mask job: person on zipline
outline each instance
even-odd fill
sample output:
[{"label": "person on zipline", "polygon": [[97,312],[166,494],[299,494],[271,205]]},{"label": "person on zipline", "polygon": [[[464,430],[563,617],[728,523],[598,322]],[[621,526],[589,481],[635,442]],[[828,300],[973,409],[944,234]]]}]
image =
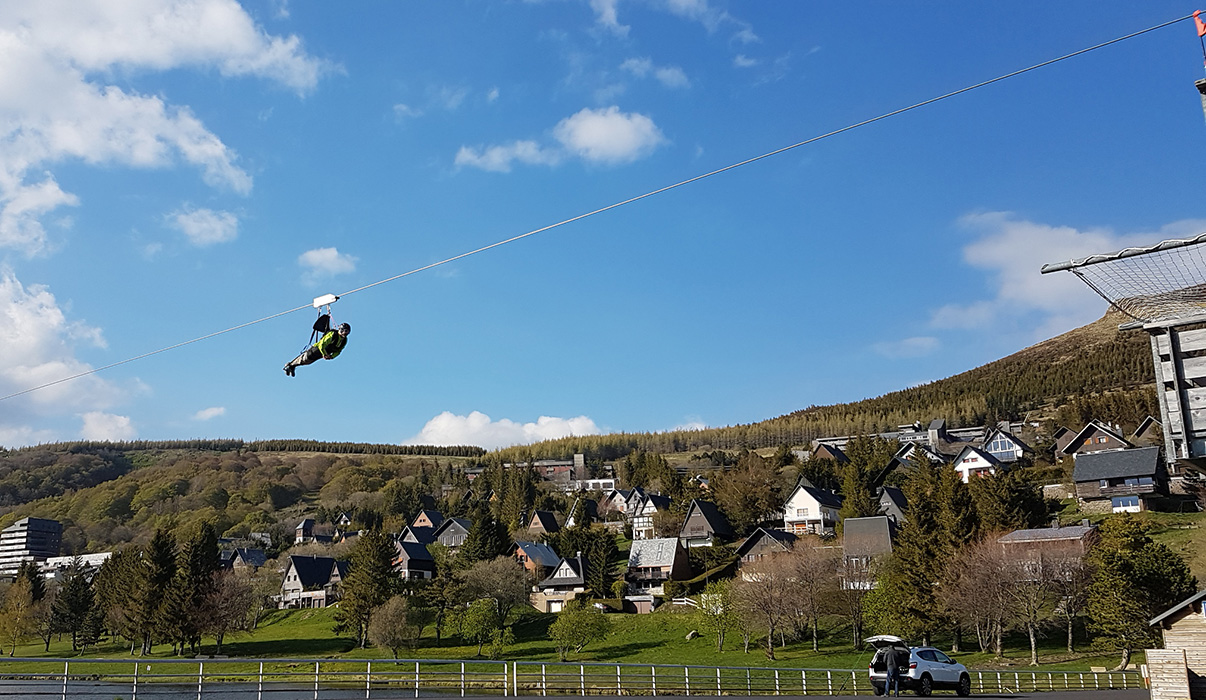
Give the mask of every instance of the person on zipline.
[{"label": "person on zipline", "polygon": [[341,322],[336,329],[326,331],[319,340],[304,351],[297,357],[284,366],[284,372],[291,377],[295,376],[296,367],[310,364],[321,358],[329,360],[336,358],[347,345],[347,337],[350,333],[350,324]]}]

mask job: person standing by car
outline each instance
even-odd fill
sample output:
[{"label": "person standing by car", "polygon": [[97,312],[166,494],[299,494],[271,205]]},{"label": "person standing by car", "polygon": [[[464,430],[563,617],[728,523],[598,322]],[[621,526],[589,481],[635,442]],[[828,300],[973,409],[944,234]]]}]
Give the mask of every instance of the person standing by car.
[{"label": "person standing by car", "polygon": [[887,647],[885,656],[886,676],[884,690],[884,695],[892,694],[899,698],[900,674],[900,667],[902,663],[901,652],[896,646],[892,645]]}]

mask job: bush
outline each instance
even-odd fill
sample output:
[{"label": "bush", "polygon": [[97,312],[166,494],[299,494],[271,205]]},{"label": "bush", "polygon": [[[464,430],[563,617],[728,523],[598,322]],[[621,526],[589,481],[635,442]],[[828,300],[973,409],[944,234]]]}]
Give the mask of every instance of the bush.
[{"label": "bush", "polygon": [[663,585],[664,596],[667,598],[672,598],[681,597],[686,592],[686,587],[683,582],[672,580],[668,580]]}]

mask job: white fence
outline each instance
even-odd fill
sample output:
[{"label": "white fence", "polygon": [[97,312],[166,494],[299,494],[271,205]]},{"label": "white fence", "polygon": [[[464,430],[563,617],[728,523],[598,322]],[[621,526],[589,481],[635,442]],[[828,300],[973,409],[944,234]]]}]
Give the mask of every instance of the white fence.
[{"label": "white fence", "polygon": [[[866,669],[853,670],[602,663],[566,663],[465,660],[198,659],[192,660],[146,659],[6,659],[0,662],[0,698],[28,698],[154,700],[212,699],[329,700],[412,698],[423,696],[478,695],[521,696],[576,695],[714,696],[723,695],[872,695]],[[1134,688],[1146,687],[1136,672],[972,671],[974,693],[993,693]]]}]

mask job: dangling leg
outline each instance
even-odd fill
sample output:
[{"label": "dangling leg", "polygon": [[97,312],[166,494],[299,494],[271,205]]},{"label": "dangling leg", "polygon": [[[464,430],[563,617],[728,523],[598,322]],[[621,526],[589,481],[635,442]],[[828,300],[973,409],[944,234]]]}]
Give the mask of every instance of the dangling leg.
[{"label": "dangling leg", "polygon": [[304,351],[291,361],[284,366],[285,373],[290,377],[295,376],[295,371],[296,367],[310,364],[321,358],[321,353],[316,347],[312,346]]}]

